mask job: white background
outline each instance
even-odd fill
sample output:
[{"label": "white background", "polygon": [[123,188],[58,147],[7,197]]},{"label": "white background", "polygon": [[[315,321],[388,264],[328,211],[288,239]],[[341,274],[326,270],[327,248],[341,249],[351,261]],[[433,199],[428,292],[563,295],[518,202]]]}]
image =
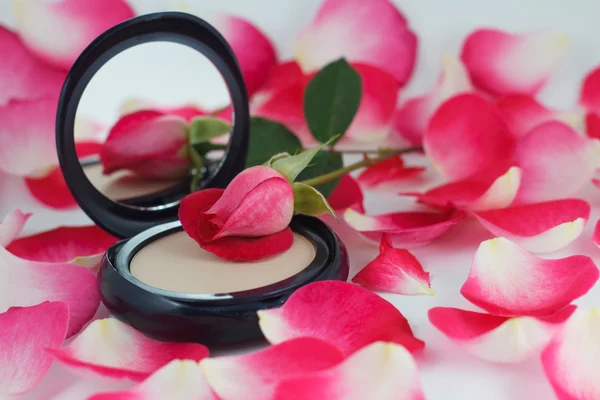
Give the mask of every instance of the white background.
[{"label": "white background", "polygon": [[[585,73],[600,63],[600,2],[592,0],[493,0],[406,0],[396,2],[419,37],[418,63],[412,80],[404,92],[403,97],[419,94],[431,88],[437,75],[443,53],[458,53],[463,38],[476,27],[489,26],[519,32],[551,28],[567,33],[571,38],[571,48],[563,67],[540,96],[548,105],[564,108],[575,107],[580,82]],[[466,277],[471,260],[479,242],[490,236],[470,220],[461,224],[433,244],[412,251],[430,273],[436,297],[409,297],[386,295],[408,318],[417,336],[427,342],[427,350],[418,358],[425,395],[429,400],[458,400],[553,399],[554,395],[536,359],[520,365],[495,365],[473,358],[448,341],[429,324],[426,311],[435,306],[452,306],[473,309],[460,295],[459,290]],[[221,11],[246,17],[268,34],[275,43],[281,59],[290,58],[295,34],[311,20],[319,4],[320,0],[221,0],[216,2],[202,1],[192,2],[199,16],[204,12]],[[94,391],[112,389],[129,383],[72,377],[60,366],[54,365],[42,384],[24,398],[33,399],[53,398],[63,400],[81,400]],[[81,212],[54,212],[40,207],[32,200],[23,200],[23,186],[18,179],[12,179],[2,189],[1,216],[10,210],[11,199],[19,199],[19,208],[35,212],[27,227],[29,233],[63,224],[85,224],[90,222]],[[591,230],[600,214],[600,191],[589,186],[582,195],[593,205],[592,217],[583,235],[569,247],[549,256],[554,258],[574,254],[588,254],[600,263],[600,251],[590,242]],[[350,237],[347,241],[351,251],[352,273],[357,271],[375,256],[377,250]],[[369,194],[367,208],[373,212],[401,209],[406,202],[390,196]],[[145,12],[175,9],[182,3],[163,0],[141,1],[131,1],[138,12]],[[600,305],[600,289],[597,285],[590,293],[576,303],[584,306]],[[3,21],[11,23],[10,1],[0,2],[0,15]],[[429,171],[421,184],[430,186],[438,181]],[[187,82],[173,83],[185,91]]]}]

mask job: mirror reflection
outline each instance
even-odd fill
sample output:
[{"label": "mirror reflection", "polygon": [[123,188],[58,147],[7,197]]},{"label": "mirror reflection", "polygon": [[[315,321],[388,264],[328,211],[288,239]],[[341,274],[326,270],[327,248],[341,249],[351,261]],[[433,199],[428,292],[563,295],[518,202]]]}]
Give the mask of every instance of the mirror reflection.
[{"label": "mirror reflection", "polygon": [[214,65],[201,53],[184,45],[168,42],[155,42],[137,45],[118,54],[101,67],[85,89],[77,110],[75,132],[76,148],[84,173],[97,190],[112,200],[133,207],[161,207],[177,201],[195,185],[199,185],[215,168],[226,147],[231,127],[230,98],[226,83]]}]

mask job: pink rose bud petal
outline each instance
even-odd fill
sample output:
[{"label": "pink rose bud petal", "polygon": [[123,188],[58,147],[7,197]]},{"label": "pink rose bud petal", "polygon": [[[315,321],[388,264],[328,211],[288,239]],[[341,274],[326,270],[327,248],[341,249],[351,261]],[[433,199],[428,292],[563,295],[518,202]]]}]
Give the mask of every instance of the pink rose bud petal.
[{"label": "pink rose bud petal", "polygon": [[163,342],[151,339],[128,325],[113,318],[92,321],[84,331],[65,347],[49,349],[50,353],[59,361],[74,371],[90,371],[103,376],[114,378],[126,378],[141,381],[163,366],[176,359],[186,359],[198,361],[208,356],[208,349],[201,344],[189,343],[175,343]]},{"label": "pink rose bud petal", "polygon": [[[414,336],[407,320],[395,306],[370,291],[349,283],[334,281],[322,281],[309,284],[295,291],[281,308],[258,311],[260,327],[267,340],[273,344],[278,344],[295,338],[306,337],[319,339],[335,346],[346,356],[376,341],[389,341],[403,345],[411,351],[419,351],[425,344]],[[362,321],[358,325],[355,321]]]},{"label": "pink rose bud petal", "polygon": [[570,305],[548,317],[517,317],[513,318],[463,310],[455,308],[436,307],[429,310],[429,320],[441,333],[471,354],[486,361],[501,363],[517,363],[522,362],[540,354],[542,350],[550,341],[554,334],[575,310],[576,306]]},{"label": "pink rose bud petal", "polygon": [[539,203],[520,205],[502,209],[474,212],[475,217],[493,234],[500,237],[505,237],[529,251],[538,253],[551,252],[563,248],[580,236],[590,216],[590,205],[585,201],[578,199],[565,199]]},{"label": "pink rose bud petal", "polygon": [[560,65],[566,53],[568,45],[568,37],[564,34],[553,32],[547,32],[516,35],[493,29],[479,29],[470,34],[464,41],[461,57],[467,68],[475,86],[493,95],[500,95],[512,93],[518,93],[534,95],[541,89]]},{"label": "pink rose bud petal", "polygon": [[467,279],[461,289],[461,294],[472,303],[493,314],[509,316],[545,316],[555,313],[586,293],[592,288],[598,279],[599,271],[591,258],[581,255],[577,255],[559,259],[543,259],[534,256],[515,244],[504,238],[497,238],[482,242],[476,253]]}]

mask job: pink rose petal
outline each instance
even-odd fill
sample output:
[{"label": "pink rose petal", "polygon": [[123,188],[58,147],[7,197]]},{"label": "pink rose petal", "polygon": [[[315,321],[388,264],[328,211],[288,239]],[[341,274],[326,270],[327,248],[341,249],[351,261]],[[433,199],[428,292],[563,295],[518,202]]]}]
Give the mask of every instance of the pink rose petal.
[{"label": "pink rose petal", "polygon": [[452,209],[441,212],[398,212],[373,216],[369,216],[355,208],[348,208],[343,215],[346,222],[353,228],[359,232],[367,239],[371,241],[379,242],[384,233],[389,236],[394,246],[399,247],[413,247],[426,244],[442,235],[454,225],[462,220],[465,216],[463,211]]},{"label": "pink rose petal", "polygon": [[596,68],[587,74],[582,83],[580,93],[579,100],[579,104],[585,108],[589,111],[596,112],[600,112],[600,68]]},{"label": "pink rose petal", "polygon": [[421,387],[416,362],[408,351],[402,346],[393,343],[377,342],[369,345],[350,356],[342,363],[332,368],[285,381],[279,385],[276,398],[280,400],[320,399],[335,400],[361,400],[366,399],[389,400],[425,400]]},{"label": "pink rose petal", "polygon": [[93,321],[84,331],[65,347],[50,349],[50,353],[60,362],[76,371],[90,371],[106,377],[117,378],[126,378],[141,381],[171,361],[177,359],[186,359],[198,361],[208,356],[208,349],[201,344],[189,343],[177,343],[161,342],[148,337],[122,322],[112,318]]},{"label": "pink rose petal", "polygon": [[362,206],[364,200],[364,196],[361,188],[356,179],[349,174],[347,174],[340,178],[338,185],[330,194],[327,200],[331,207],[335,210],[344,210],[350,207],[359,205]]},{"label": "pink rose petal", "polygon": [[358,177],[358,181],[363,188],[372,189],[376,188],[381,189],[396,190],[398,182],[412,178],[419,175],[426,170],[424,167],[406,167],[401,156],[396,156],[375,164],[365,169]]},{"label": "pink rose petal", "polygon": [[515,202],[535,202],[567,197],[573,195],[587,184],[594,176],[600,157],[600,141],[583,137],[570,127],[557,121],[551,121],[538,126],[521,139],[517,145],[515,156],[517,164],[522,170],[521,186]]},{"label": "pink rose petal", "polygon": [[162,400],[166,399],[173,400],[219,400],[217,396],[211,390],[198,363],[190,360],[174,360],[158,370],[137,386],[129,390],[118,392],[110,392],[95,394],[87,400]]},{"label": "pink rose petal", "polygon": [[376,341],[389,341],[401,344],[411,351],[421,350],[424,346],[423,342],[414,336],[407,320],[393,305],[377,295],[356,285],[337,281],[322,281],[306,285],[294,292],[282,307],[258,312],[260,327],[267,340],[273,344],[278,344],[294,338],[307,337],[320,339],[338,348],[344,355],[348,355]]},{"label": "pink rose petal", "polygon": [[429,273],[425,272],[422,266],[415,256],[405,249],[398,249],[393,247],[388,237],[384,234],[382,237],[380,247],[380,254],[353,277],[352,282],[359,284],[372,290],[379,290],[406,295],[433,295],[435,294],[431,287]]},{"label": "pink rose petal", "polygon": [[515,139],[509,131],[492,104],[476,94],[463,94],[451,98],[441,105],[432,117],[423,141],[425,151],[431,158],[437,168],[445,175],[454,179],[465,178],[479,171],[510,159],[515,145]]},{"label": "pink rose petal", "polygon": [[565,324],[561,330],[553,339],[547,348],[543,351],[541,359],[546,374],[559,400],[592,400],[600,398],[600,371],[597,367],[600,354],[600,307],[586,309],[578,309]]},{"label": "pink rose petal", "polygon": [[238,356],[230,356],[204,359],[200,364],[210,385],[222,400],[261,400],[274,398],[274,389],[278,383],[288,379],[333,367],[343,361],[344,357],[335,347],[320,340],[309,338],[297,338],[251,353]]},{"label": "pink rose petal", "polygon": [[25,224],[32,214],[28,213],[24,213],[20,210],[16,209],[5,216],[0,225],[0,246],[5,247],[15,239],[21,232]]},{"label": "pink rose petal", "polygon": [[30,390],[40,381],[52,364],[52,358],[45,352],[46,348],[60,346],[65,339],[69,322],[69,310],[66,304],[59,302],[45,302],[31,307],[12,307],[0,315],[0,367],[0,395],[9,397],[21,394]]},{"label": "pink rose petal", "polygon": [[591,112],[586,115],[585,122],[585,127],[587,135],[592,138],[600,139],[600,116],[595,113]]},{"label": "pink rose petal", "polygon": [[597,282],[599,274],[598,269],[591,258],[581,255],[577,255],[559,259],[544,259],[533,256],[522,248],[504,238],[495,238],[481,243],[476,253],[467,279],[461,289],[461,293],[467,300],[493,314],[509,316],[545,316],[555,313],[586,293]]},{"label": "pink rose petal", "polygon": [[46,64],[38,59],[27,50],[18,35],[4,27],[0,26],[0,57],[2,61],[0,65],[0,106],[3,106],[11,100],[34,100],[42,98],[58,96],[65,78],[66,74]]},{"label": "pink rose petal", "polygon": [[549,343],[553,335],[560,326],[575,310],[577,306],[568,306],[549,317],[517,317],[513,318],[463,310],[455,308],[437,307],[429,310],[429,321],[447,337],[472,355],[491,362],[504,363],[516,363],[524,361],[540,353],[543,348]]},{"label": "pink rose petal", "polygon": [[470,34],[464,42],[461,57],[467,68],[475,86],[493,95],[500,95],[512,93],[535,95],[559,67],[568,47],[568,37],[564,34],[552,32],[516,35],[493,29],[479,29]]},{"label": "pink rose petal", "polygon": [[538,253],[551,252],[563,248],[580,236],[589,218],[590,212],[590,205],[585,201],[578,199],[565,199],[539,203],[520,205],[502,209],[474,212],[475,217],[492,233],[499,237],[505,237],[529,251]]},{"label": "pink rose petal", "polygon": [[82,2],[78,0],[65,0],[50,2],[39,0],[24,0],[15,3],[15,19],[17,30],[25,43],[38,57],[66,71],[89,43],[102,33],[120,22],[133,17],[135,13],[124,0],[104,0],[100,2]]},{"label": "pink rose petal", "polygon": [[410,29],[405,18],[389,0],[371,0],[367,2],[360,0],[325,0],[312,23],[299,34],[295,47],[296,59],[305,71],[314,71],[343,56],[351,62],[370,64],[392,75],[403,86],[411,76],[416,57],[417,39],[415,35]]},{"label": "pink rose petal", "polygon": [[600,219],[596,224],[594,229],[593,236],[593,241],[599,248],[600,246]]}]

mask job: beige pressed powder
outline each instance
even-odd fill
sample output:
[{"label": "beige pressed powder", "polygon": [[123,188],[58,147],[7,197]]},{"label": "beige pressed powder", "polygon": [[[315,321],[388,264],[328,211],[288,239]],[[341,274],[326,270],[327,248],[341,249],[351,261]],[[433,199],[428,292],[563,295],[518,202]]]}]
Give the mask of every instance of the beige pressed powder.
[{"label": "beige pressed powder", "polygon": [[278,282],[297,274],[303,270],[314,260],[316,252],[314,244],[302,235],[295,233],[293,245],[288,251],[273,257],[255,262],[232,262],[221,259],[199,247],[197,243],[184,232],[177,232],[154,241],[137,252],[130,263],[130,271],[135,278],[146,284],[160,289],[182,293],[204,294],[227,293],[254,289]]},{"label": "beige pressed powder", "polygon": [[137,177],[134,173],[127,171],[117,171],[109,175],[103,175],[103,166],[99,163],[83,167],[84,173],[89,180],[100,193],[112,200],[126,200],[161,192],[180,184],[181,180],[158,180],[144,179]]}]

